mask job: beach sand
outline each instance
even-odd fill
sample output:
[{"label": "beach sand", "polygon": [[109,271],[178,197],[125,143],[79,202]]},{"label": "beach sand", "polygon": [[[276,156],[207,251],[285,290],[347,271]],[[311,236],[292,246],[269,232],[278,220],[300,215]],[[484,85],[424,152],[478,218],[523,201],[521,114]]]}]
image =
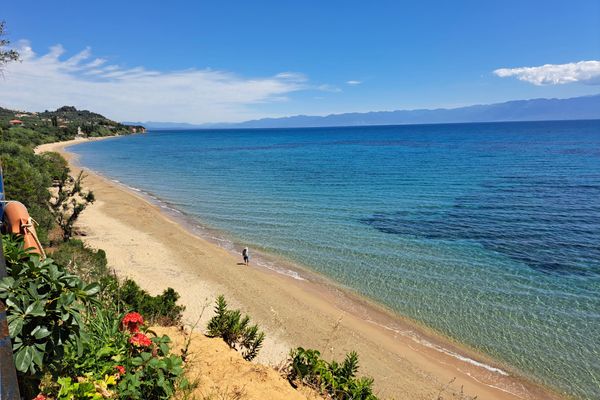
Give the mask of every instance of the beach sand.
[{"label": "beach sand", "polygon": [[[109,265],[122,277],[130,277],[152,294],[158,294],[170,286],[182,295],[180,302],[186,306],[184,317],[189,324],[198,323],[198,329],[203,329],[211,315],[215,297],[223,293],[229,303],[247,313],[268,335],[257,362],[273,365],[281,364],[292,347],[301,346],[319,349],[326,359],[342,358],[345,353],[354,350],[358,352],[360,359],[360,373],[374,377],[376,391],[383,398],[437,400],[441,390],[443,399],[460,398],[461,386],[465,394],[483,399],[557,399],[561,397],[513,374],[486,357],[401,318],[385,309],[347,291],[316,275],[306,280],[299,280],[252,264],[248,267],[241,265],[241,257],[194,234],[137,193],[87,170],[84,185],[94,191],[97,201],[82,213],[78,225],[85,234],[84,240],[89,246],[106,250]],[[73,171],[79,170],[72,155],[64,150],[65,146],[81,142],[80,140],[42,145],[36,151],[58,151],[70,161]]]}]

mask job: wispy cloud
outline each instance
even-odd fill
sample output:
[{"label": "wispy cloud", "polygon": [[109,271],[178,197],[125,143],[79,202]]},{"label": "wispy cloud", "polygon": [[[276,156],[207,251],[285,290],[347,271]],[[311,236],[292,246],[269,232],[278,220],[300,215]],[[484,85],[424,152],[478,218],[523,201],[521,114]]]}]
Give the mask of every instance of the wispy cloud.
[{"label": "wispy cloud", "polygon": [[285,101],[291,93],[302,90],[316,90],[308,82],[308,77],[296,72],[283,72],[273,76],[248,78],[226,71],[193,68],[179,71],[157,71],[139,67],[130,68],[109,64],[106,59],[92,56],[91,49],[87,48],[70,58],[64,57],[65,49],[59,45],[51,47],[46,54],[37,55],[27,41],[19,44],[22,61],[7,65],[0,83],[0,101],[2,106],[28,110],[52,109],[67,104],[96,111],[118,120],[151,120],[182,121],[199,123],[204,122],[236,121],[265,116],[257,109],[265,103]]},{"label": "wispy cloud", "polygon": [[550,64],[534,67],[506,68],[496,69],[493,73],[500,77],[515,77],[520,80],[528,82],[538,86],[543,85],[553,85],[579,82],[589,84],[600,84],[600,61],[590,60],[564,64]]},{"label": "wispy cloud", "polygon": [[346,84],[354,86],[356,85],[360,85],[362,82],[363,81],[355,80],[349,80],[345,82],[347,83]]},{"label": "wispy cloud", "polygon": [[320,91],[333,93],[337,93],[342,92],[342,91],[343,90],[338,87],[332,85],[326,84],[323,84],[316,86],[316,89]]}]

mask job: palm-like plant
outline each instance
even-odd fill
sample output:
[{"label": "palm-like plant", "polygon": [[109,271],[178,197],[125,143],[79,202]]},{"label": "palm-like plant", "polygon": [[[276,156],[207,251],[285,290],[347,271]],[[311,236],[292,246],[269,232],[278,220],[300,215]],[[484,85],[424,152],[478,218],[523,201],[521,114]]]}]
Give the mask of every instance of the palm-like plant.
[{"label": "palm-like plant", "polygon": [[213,337],[221,337],[231,347],[242,352],[242,356],[247,360],[251,360],[256,357],[264,341],[265,337],[264,332],[260,331],[257,325],[250,325],[250,317],[246,315],[242,317],[241,310],[229,310],[227,303],[223,295],[221,295],[216,299],[215,314],[207,324],[208,336]]}]

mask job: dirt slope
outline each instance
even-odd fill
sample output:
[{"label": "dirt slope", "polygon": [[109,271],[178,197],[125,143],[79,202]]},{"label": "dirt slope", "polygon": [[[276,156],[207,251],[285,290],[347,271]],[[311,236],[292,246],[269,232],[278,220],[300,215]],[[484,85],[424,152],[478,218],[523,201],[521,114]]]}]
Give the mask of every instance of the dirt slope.
[{"label": "dirt slope", "polygon": [[188,379],[192,382],[197,383],[197,387],[188,398],[197,400],[212,399],[232,399],[257,400],[270,399],[293,400],[320,399],[315,393],[305,388],[300,390],[294,389],[275,369],[244,360],[238,352],[229,348],[225,342],[219,338],[208,338],[200,333],[186,333],[176,328],[154,327],[153,331],[160,335],[166,334],[172,338],[172,351],[179,355],[185,347],[186,339],[190,338],[187,361]]}]

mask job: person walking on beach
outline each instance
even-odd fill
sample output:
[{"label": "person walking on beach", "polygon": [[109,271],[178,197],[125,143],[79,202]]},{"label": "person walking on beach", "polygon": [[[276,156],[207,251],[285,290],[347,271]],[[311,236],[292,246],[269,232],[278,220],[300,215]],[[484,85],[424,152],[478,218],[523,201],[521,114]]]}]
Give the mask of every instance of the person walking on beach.
[{"label": "person walking on beach", "polygon": [[249,263],[249,252],[248,247],[246,247],[242,250],[242,254],[244,262],[244,263],[247,267]]}]

